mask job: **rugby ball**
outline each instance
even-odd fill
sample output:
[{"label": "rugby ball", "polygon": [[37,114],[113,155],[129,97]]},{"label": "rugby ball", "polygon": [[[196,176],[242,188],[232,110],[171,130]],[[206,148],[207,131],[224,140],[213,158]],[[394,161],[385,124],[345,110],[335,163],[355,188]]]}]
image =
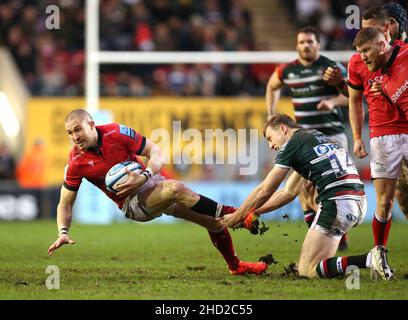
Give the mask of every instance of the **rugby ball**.
[{"label": "rugby ball", "polygon": [[128,180],[129,176],[125,169],[128,169],[129,171],[139,173],[143,171],[142,167],[139,163],[131,161],[125,161],[119,163],[115,165],[110,169],[106,175],[105,180],[105,184],[108,190],[115,193],[119,191],[115,188],[118,184],[126,182]]}]

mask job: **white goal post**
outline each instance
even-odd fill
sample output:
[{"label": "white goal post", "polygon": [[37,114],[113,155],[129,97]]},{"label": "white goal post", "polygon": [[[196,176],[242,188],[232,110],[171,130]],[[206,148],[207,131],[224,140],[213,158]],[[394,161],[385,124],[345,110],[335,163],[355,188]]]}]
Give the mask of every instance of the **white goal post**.
[{"label": "white goal post", "polygon": [[[100,64],[171,64],[180,63],[184,64],[207,63],[240,64],[265,63],[282,63],[291,61],[297,58],[297,51],[249,51],[227,52],[151,52],[129,51],[99,51],[99,0],[86,0],[86,86],[85,90],[86,100],[86,107],[90,112],[99,110],[99,68]],[[348,61],[354,51],[322,51],[321,54],[326,56],[332,60],[344,62]]]}]

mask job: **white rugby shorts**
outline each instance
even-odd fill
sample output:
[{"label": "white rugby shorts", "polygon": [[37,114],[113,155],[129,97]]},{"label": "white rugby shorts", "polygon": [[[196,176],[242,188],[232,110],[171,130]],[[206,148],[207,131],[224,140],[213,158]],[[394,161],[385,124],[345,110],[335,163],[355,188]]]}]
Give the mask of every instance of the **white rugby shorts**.
[{"label": "white rugby shorts", "polygon": [[318,206],[318,210],[310,228],[337,240],[340,240],[342,236],[352,228],[362,223],[365,217],[367,210],[367,199],[365,195],[363,196],[356,196],[352,198],[336,197],[320,202]]},{"label": "white rugby shorts", "polygon": [[401,170],[401,166],[404,160],[408,162],[408,134],[401,134],[399,135],[388,135],[375,137],[370,140],[370,160],[371,176],[373,179],[380,178],[396,179],[400,176]]},{"label": "white rugby shorts", "polygon": [[149,221],[161,216],[162,212],[153,208],[146,208],[139,202],[138,195],[143,192],[157,185],[157,184],[162,181],[166,179],[158,173],[151,178],[135,192],[127,197],[122,210],[125,214],[126,218],[137,221],[142,222]]}]

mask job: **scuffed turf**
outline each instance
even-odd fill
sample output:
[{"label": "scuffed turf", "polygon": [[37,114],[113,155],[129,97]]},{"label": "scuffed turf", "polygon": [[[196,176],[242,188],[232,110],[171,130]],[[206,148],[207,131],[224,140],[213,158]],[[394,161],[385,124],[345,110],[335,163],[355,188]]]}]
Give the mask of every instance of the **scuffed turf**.
[{"label": "scuffed turf", "polygon": [[[230,274],[221,256],[213,246],[205,230],[190,223],[168,224],[146,224],[132,223],[97,226],[73,225],[70,234],[77,244],[63,247],[49,257],[46,252],[56,236],[55,221],[38,221],[34,222],[0,222],[0,299],[232,299],[408,299],[408,224],[393,223],[389,243],[389,263],[394,268],[397,280],[389,282],[371,280],[369,270],[361,270],[360,290],[347,290],[345,279],[315,280],[300,279],[292,275],[287,275],[288,266],[297,260],[307,226],[296,223],[267,223],[270,229],[262,237],[252,235],[246,230],[231,231],[239,258],[249,261],[258,261],[260,257],[272,254],[277,263],[271,263],[265,275],[237,277]],[[352,255],[360,254],[372,248],[371,224],[363,224],[350,232],[350,248],[342,254]],[[45,285],[48,275],[45,268],[50,265],[56,265],[60,271],[60,290],[48,290]]]}]

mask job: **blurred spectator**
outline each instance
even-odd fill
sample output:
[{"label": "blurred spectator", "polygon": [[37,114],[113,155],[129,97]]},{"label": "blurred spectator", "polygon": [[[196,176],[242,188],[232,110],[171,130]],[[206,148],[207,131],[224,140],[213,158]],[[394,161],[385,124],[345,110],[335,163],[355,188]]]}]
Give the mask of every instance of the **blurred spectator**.
[{"label": "blurred spectator", "polygon": [[187,84],[187,75],[185,71],[185,66],[184,66],[180,64],[174,64],[171,69],[171,70],[168,75],[168,79],[167,80],[169,84],[169,88],[172,93],[178,95],[184,95]]},{"label": "blurred spectator", "polygon": [[154,32],[154,36],[155,50],[158,51],[171,51],[175,50],[175,44],[171,35],[171,33],[169,25],[165,23],[157,23],[155,27]]},{"label": "blurred spectator", "polygon": [[287,7],[290,13],[295,12],[294,22],[297,27],[301,27],[306,25],[310,25],[319,28],[321,32],[321,46],[323,50],[353,50],[352,43],[355,36],[358,30],[352,29],[347,29],[345,22],[347,18],[346,9],[349,5],[355,5],[360,9],[360,14],[370,6],[377,5],[382,5],[389,2],[398,2],[407,9],[407,4],[405,0],[398,1],[388,0],[346,0],[342,1],[332,0],[281,0],[281,3]]},{"label": "blurred spectator", "polygon": [[296,18],[298,23],[302,25],[310,25],[311,23],[312,18],[319,9],[319,0],[296,0]]},{"label": "blurred spectator", "polygon": [[194,65],[194,68],[189,72],[188,77],[188,84],[187,95],[200,96],[214,96],[216,91],[216,87],[217,77],[215,72],[213,68],[209,65],[202,64]]},{"label": "blurred spectator", "polygon": [[147,87],[141,78],[136,76],[132,76],[129,85],[129,96],[138,97],[142,97],[151,95],[151,91],[149,87]]},{"label": "blurred spectator", "polygon": [[10,150],[6,144],[2,142],[0,142],[0,180],[5,179],[12,180],[10,179],[15,179],[15,161],[13,156]]},{"label": "blurred spectator", "polygon": [[46,183],[45,179],[46,161],[47,163],[44,143],[41,139],[37,139],[32,146],[32,147],[25,152],[18,164],[16,173],[18,182],[21,187],[26,188],[41,188],[45,187]]}]

